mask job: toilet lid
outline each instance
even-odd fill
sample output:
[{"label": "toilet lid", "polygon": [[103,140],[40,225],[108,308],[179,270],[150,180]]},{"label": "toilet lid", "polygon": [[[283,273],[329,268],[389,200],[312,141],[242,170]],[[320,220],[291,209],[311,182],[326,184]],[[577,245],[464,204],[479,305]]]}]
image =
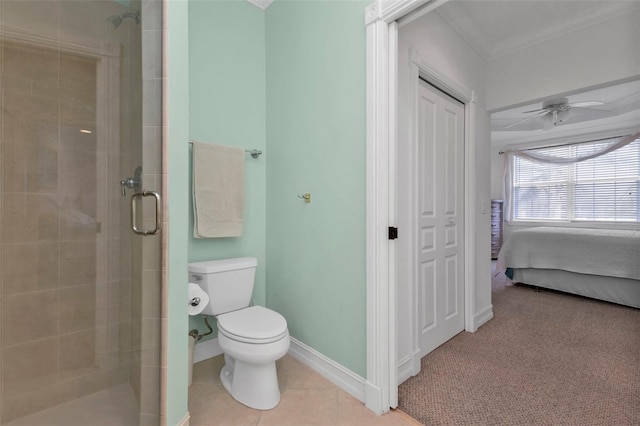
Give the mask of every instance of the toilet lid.
[{"label": "toilet lid", "polygon": [[287,332],[287,323],[285,318],[281,314],[266,308],[259,306],[253,306],[243,309],[223,314],[217,317],[218,327],[221,332],[231,339],[247,342],[254,341],[257,343],[267,343],[278,340]]}]

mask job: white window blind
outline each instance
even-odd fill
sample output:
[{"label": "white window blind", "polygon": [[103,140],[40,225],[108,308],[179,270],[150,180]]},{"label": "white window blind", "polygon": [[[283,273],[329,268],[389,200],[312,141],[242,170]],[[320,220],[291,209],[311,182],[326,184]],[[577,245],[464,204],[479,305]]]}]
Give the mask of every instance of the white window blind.
[{"label": "white window blind", "polygon": [[[575,221],[640,222],[640,138],[627,145],[598,157],[572,164],[556,164],[542,163],[515,156],[512,165],[512,212],[514,221]],[[563,158],[581,157],[600,150],[616,139],[598,141],[530,150],[538,153]]]}]

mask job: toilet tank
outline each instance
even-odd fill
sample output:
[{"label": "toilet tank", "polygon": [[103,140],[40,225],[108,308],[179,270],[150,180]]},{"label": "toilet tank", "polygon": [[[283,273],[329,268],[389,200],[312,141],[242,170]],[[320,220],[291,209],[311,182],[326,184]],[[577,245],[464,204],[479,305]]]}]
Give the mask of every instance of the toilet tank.
[{"label": "toilet tank", "polygon": [[244,308],[250,305],[254,282],[257,258],[238,258],[189,263],[189,282],[198,284],[209,296],[209,303],[201,313],[207,315],[217,315]]}]

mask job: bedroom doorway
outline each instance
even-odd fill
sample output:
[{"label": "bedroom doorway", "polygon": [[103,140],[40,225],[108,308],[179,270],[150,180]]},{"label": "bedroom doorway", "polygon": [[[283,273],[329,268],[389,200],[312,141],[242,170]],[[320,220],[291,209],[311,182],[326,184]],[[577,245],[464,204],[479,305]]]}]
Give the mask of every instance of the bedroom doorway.
[{"label": "bedroom doorway", "polygon": [[412,185],[417,192],[418,208],[411,213],[416,216],[418,240],[413,252],[417,262],[416,280],[413,285],[417,307],[414,319],[417,323],[419,356],[421,358],[464,330],[464,293],[463,246],[464,224],[463,206],[464,192],[463,177],[464,155],[464,105],[455,99],[420,78],[418,88],[416,153],[417,185]]}]

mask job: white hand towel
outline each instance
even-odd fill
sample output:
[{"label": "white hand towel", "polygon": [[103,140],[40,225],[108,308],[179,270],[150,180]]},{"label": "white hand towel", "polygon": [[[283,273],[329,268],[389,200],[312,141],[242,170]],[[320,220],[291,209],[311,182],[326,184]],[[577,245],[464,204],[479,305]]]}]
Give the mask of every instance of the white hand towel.
[{"label": "white hand towel", "polygon": [[244,149],[214,144],[208,144],[193,142],[193,182],[194,238],[234,237],[241,236],[243,228],[244,185]]}]

